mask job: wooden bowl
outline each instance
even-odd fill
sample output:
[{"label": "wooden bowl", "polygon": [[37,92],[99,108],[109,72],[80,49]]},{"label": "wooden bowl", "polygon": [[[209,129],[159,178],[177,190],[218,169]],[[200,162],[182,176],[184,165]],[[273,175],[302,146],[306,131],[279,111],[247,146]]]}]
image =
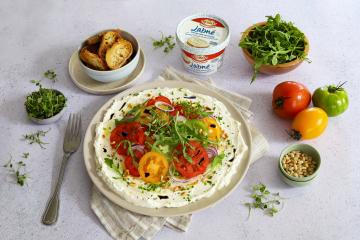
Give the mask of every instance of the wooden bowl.
[{"label": "wooden bowl", "polygon": [[[281,64],[273,65],[263,65],[259,68],[259,72],[266,74],[273,75],[286,73],[294,69],[300,65],[303,61],[303,59],[295,59],[293,61]],[[267,22],[260,22],[253,25],[246,29],[242,36],[241,41],[246,37],[255,26],[261,26],[266,25]],[[255,62],[253,57],[247,49],[243,48],[242,49],[242,50],[247,61],[253,66]],[[308,40],[305,35],[305,47],[304,51],[306,55],[308,55],[309,49],[309,44]]]}]

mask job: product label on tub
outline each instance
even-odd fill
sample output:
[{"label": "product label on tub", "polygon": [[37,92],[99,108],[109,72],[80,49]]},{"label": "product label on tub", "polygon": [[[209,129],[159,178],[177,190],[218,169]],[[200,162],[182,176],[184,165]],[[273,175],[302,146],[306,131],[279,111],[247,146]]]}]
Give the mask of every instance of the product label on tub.
[{"label": "product label on tub", "polygon": [[187,71],[197,74],[205,74],[203,75],[210,74],[216,72],[218,68],[222,65],[223,59],[223,54],[225,50],[225,49],[222,50],[214,54],[206,55],[198,55],[190,53],[184,50],[182,50],[182,55],[184,65]]},{"label": "product label on tub", "polygon": [[215,19],[204,17],[200,17],[198,18],[194,18],[188,21],[184,22],[179,32],[182,37],[182,41],[190,46],[200,48],[207,48],[212,46],[216,46],[221,43],[225,41],[228,33],[228,29],[219,21]]}]

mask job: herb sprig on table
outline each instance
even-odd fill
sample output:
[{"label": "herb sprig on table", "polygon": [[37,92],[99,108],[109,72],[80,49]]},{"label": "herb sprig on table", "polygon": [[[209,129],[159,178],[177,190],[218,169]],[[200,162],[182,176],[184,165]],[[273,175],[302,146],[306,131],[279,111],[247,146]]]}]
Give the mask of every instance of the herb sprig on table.
[{"label": "herb sprig on table", "polygon": [[48,70],[43,74],[45,78],[46,78],[53,81],[54,82],[58,81],[57,80],[57,75],[55,71],[56,70],[50,69]]},{"label": "herb sprig on table", "polygon": [[45,149],[44,145],[49,143],[44,142],[41,138],[45,136],[50,130],[50,129],[46,131],[40,130],[34,133],[27,134],[23,135],[25,141],[26,141],[30,144],[34,144],[34,143],[38,144],[41,148]]},{"label": "herb sprig on table", "polygon": [[305,47],[307,43],[305,39],[305,35],[296,27],[291,22],[287,22],[281,19],[281,17],[278,13],[275,17],[271,16],[267,16],[267,22],[265,25],[257,26],[249,32],[249,34],[240,42],[239,46],[242,48],[247,49],[254,59],[255,60],[253,77],[251,82],[255,81],[259,68],[263,65],[274,65],[286,63],[298,59],[306,59]]},{"label": "herb sprig on table", "polygon": [[279,211],[278,207],[283,202],[280,202],[284,199],[280,197],[279,193],[271,193],[263,183],[259,183],[259,184],[253,186],[252,189],[252,193],[250,196],[253,200],[253,202],[249,202],[245,203],[245,206],[247,206],[249,210],[249,213],[248,218],[250,215],[250,213],[252,209],[259,209],[263,210],[264,214],[273,217]]},{"label": "herb sprig on table", "polygon": [[153,39],[153,45],[154,49],[160,48],[164,47],[163,52],[165,53],[169,53],[175,46],[174,37],[171,35],[170,35],[166,37],[165,38],[163,34],[160,40]]},{"label": "herb sprig on table", "polygon": [[[15,179],[16,177],[17,182],[20,186],[24,186],[24,185],[29,177],[27,172],[25,170],[26,164],[25,162],[21,160],[15,163],[14,164],[13,159],[11,156],[10,159],[3,167],[7,168],[10,174],[14,175]],[[26,159],[29,157],[29,153],[23,153],[22,158]]]}]

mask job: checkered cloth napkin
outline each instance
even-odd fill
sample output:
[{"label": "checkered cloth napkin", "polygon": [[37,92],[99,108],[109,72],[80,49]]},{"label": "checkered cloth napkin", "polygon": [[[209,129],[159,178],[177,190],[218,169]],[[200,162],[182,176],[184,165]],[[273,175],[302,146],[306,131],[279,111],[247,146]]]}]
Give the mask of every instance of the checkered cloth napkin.
[{"label": "checkered cloth napkin", "polygon": [[[164,226],[181,231],[186,231],[190,225],[191,219],[191,215],[186,215],[174,217],[157,217],[147,216],[131,212],[113,203],[100,193],[94,185],[92,192],[91,203],[91,208],[109,233],[115,240],[136,240],[142,238],[147,240],[152,239]],[[174,80],[192,82],[215,91],[223,96],[226,96],[243,114],[248,120],[252,117],[252,112],[248,110],[251,104],[251,99],[216,87],[211,79],[205,80],[198,80],[180,72],[171,67],[167,67],[163,72],[155,81],[169,81]],[[269,147],[267,141],[259,131],[250,124],[253,144],[254,148],[252,153],[251,160],[253,162],[262,157],[267,151]]]}]

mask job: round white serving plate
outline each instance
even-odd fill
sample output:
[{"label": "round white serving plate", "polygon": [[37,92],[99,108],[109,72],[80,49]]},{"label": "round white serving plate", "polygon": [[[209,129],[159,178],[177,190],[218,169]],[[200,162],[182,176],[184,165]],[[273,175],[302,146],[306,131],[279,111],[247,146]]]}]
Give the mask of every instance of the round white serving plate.
[{"label": "round white serving plate", "polygon": [[106,83],[100,82],[93,79],[88,76],[84,71],[80,63],[80,60],[78,56],[78,51],[75,51],[72,55],[69,61],[69,72],[71,79],[75,85],[84,91],[93,94],[103,95],[117,93],[131,87],[138,78],[143,72],[145,65],[145,56],[142,50],[140,48],[140,57],[137,65],[134,71],[127,77],[123,79],[117,81]]},{"label": "round white serving plate", "polygon": [[[100,108],[91,121],[85,134],[83,149],[84,159],[88,174],[93,182],[100,192],[113,202],[118,205],[124,208],[137,213],[152,216],[162,216],[164,217],[188,214],[210,207],[231,193],[241,181],[244,177],[250,164],[250,160],[252,145],[249,127],[242,115],[236,108],[236,107],[225,98],[212,90],[193,83],[178,81],[155,81],[137,86],[120,93],[112,98]],[[93,143],[95,136],[95,132],[96,124],[101,122],[106,111],[111,105],[115,99],[119,99],[131,93],[135,93],[147,89],[158,88],[156,87],[182,88],[186,88],[196,93],[204,94],[215,98],[224,103],[234,119],[238,120],[241,124],[241,133],[248,148],[248,149],[243,156],[240,163],[237,168],[237,171],[231,179],[229,184],[216,192],[208,198],[204,198],[197,201],[181,207],[167,208],[149,208],[137,206],[121,198],[118,194],[108,187],[104,181],[97,175],[97,168],[95,160],[95,153]]]}]

